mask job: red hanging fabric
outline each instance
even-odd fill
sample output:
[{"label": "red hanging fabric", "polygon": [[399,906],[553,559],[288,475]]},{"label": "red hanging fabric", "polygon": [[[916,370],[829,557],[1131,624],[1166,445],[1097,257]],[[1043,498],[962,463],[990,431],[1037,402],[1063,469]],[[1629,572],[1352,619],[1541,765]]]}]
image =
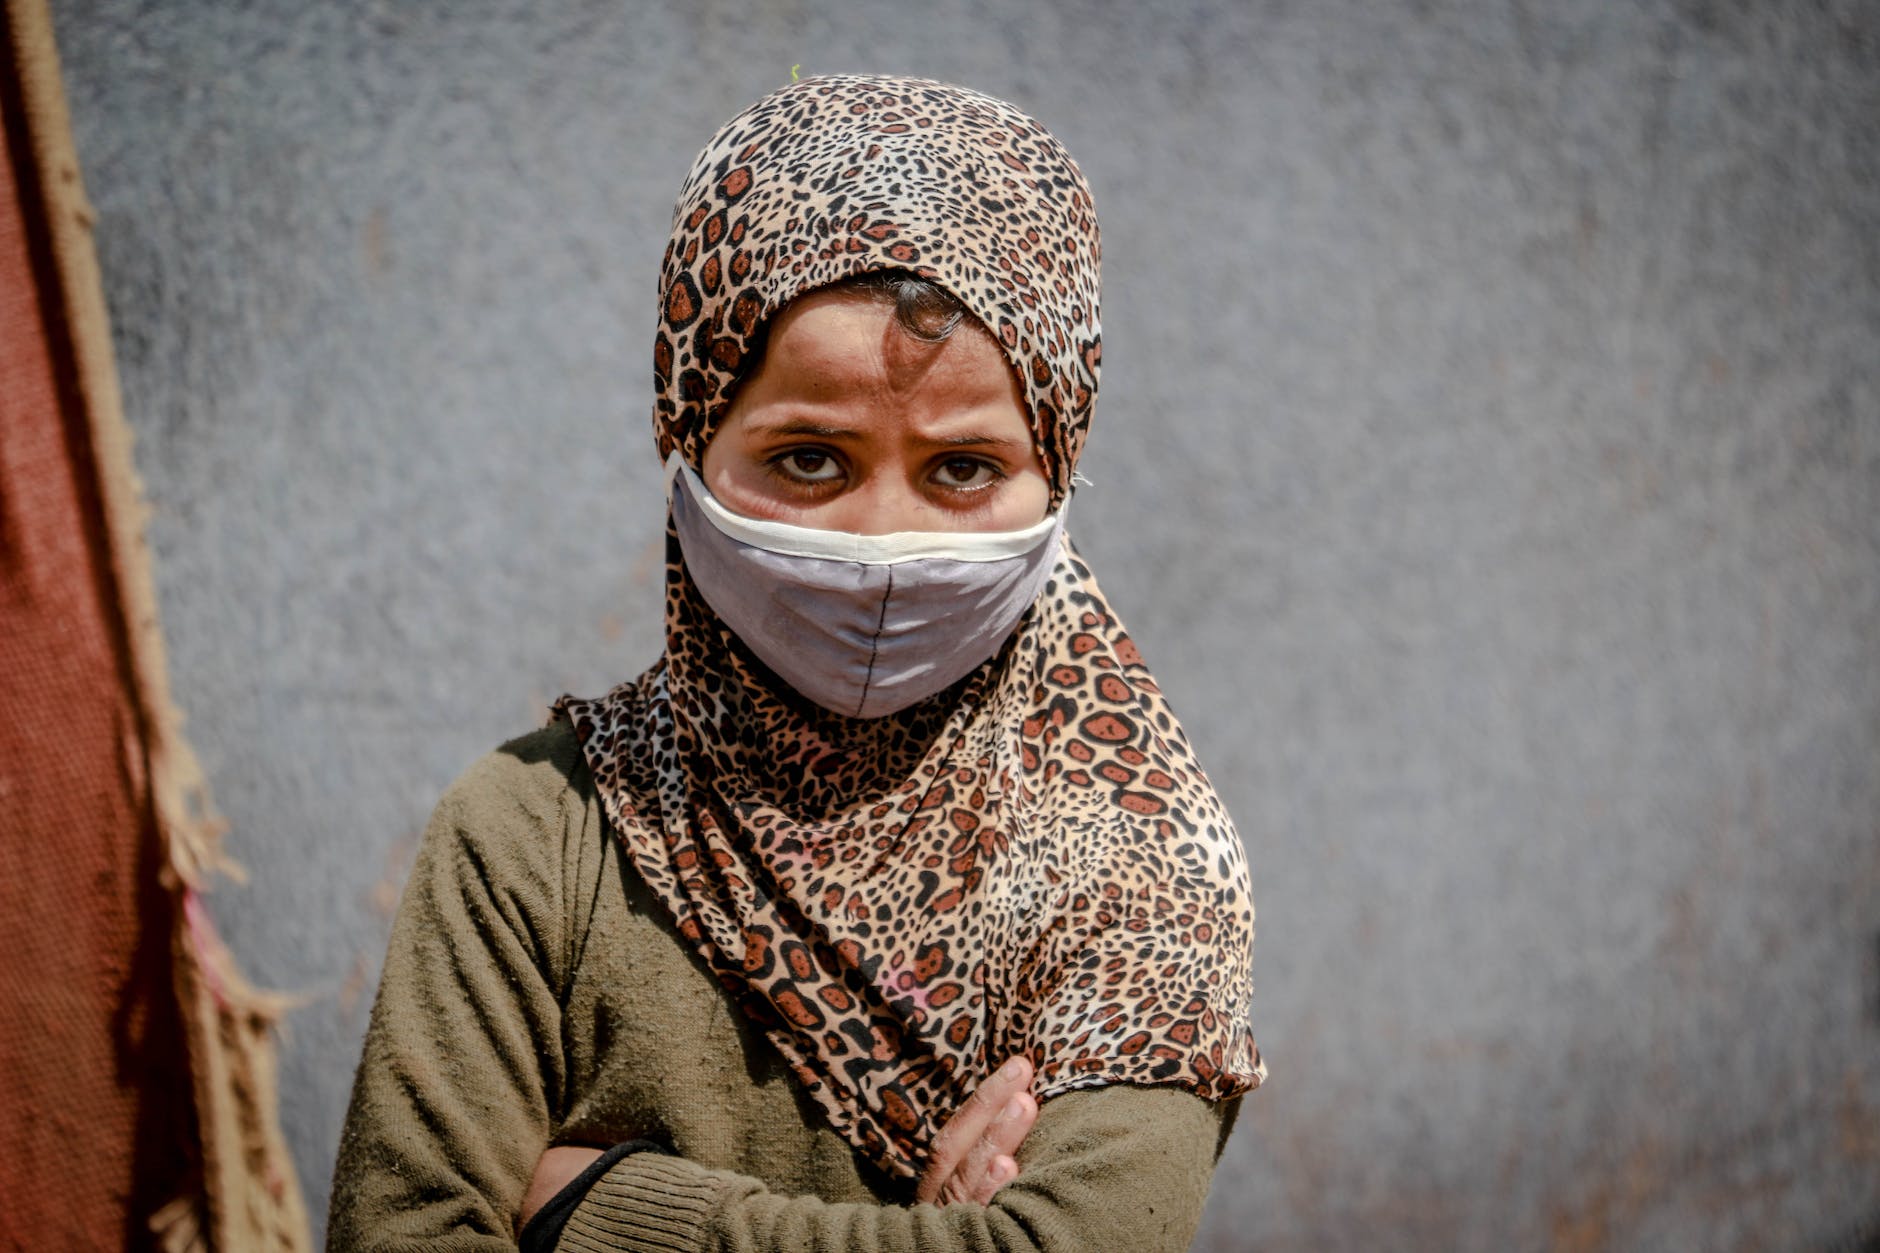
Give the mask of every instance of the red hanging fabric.
[{"label": "red hanging fabric", "polygon": [[277,1004],[242,984],[193,896],[217,856],[199,778],[169,703],[134,474],[111,361],[109,335],[43,0],[8,0],[0,9],[0,539],[0,1043],[0,1245],[8,1248],[305,1249],[305,1215],[275,1120],[270,1027]]}]

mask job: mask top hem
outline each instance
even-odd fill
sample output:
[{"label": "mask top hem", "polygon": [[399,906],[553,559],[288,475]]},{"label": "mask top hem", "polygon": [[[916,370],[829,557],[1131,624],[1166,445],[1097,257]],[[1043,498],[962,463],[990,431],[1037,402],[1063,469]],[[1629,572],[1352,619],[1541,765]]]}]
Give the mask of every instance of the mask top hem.
[{"label": "mask top hem", "polygon": [[1030,527],[1005,532],[900,532],[878,535],[863,535],[749,518],[731,511],[712,495],[701,479],[676,450],[668,458],[665,470],[666,494],[670,505],[677,479],[683,479],[686,494],[713,527],[736,541],[783,555],[826,559],[870,565],[890,565],[913,560],[938,559],[973,562],[998,561],[1028,554],[1057,533],[1062,521],[1062,508]]}]

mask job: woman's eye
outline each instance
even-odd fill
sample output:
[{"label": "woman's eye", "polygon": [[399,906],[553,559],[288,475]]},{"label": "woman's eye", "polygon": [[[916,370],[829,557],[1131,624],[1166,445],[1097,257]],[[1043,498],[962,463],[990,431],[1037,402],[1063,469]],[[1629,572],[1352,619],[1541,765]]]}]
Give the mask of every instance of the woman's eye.
[{"label": "woman's eye", "polygon": [[773,463],[790,478],[806,484],[822,484],[832,482],[840,477],[841,469],[834,457],[825,452],[811,449],[791,451],[776,458]]},{"label": "woman's eye", "polygon": [[979,459],[962,457],[949,459],[941,463],[935,473],[935,479],[943,486],[954,489],[967,489],[987,486],[999,476],[999,472],[991,465]]}]

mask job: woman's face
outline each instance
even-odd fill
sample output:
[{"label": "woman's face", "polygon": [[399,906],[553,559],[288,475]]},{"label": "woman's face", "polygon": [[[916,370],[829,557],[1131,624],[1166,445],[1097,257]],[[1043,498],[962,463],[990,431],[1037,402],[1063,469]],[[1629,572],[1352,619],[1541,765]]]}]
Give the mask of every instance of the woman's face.
[{"label": "woman's face", "polygon": [[1045,518],[1050,496],[1016,378],[990,334],[969,319],[944,341],[929,344],[909,334],[896,322],[891,301],[872,294],[838,288],[810,293],[792,302],[773,322],[761,364],[742,384],[704,455],[701,478],[720,503],[746,517],[867,535],[909,531],[999,531],[1025,528]]}]

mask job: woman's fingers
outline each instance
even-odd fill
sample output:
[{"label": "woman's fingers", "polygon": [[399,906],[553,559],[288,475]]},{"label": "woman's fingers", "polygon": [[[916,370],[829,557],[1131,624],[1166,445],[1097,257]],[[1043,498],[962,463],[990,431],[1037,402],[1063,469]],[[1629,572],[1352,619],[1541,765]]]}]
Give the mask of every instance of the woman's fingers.
[{"label": "woman's fingers", "polygon": [[965,1159],[955,1171],[956,1180],[966,1192],[966,1198],[984,1206],[994,1194],[1019,1173],[1015,1154],[1036,1120],[1037,1102],[1026,1092],[1021,1092],[1010,1099],[968,1151]]},{"label": "woman's fingers", "polygon": [[936,1136],[927,1172],[923,1178],[932,1181],[935,1189],[951,1177],[1012,1098],[1027,1088],[1031,1077],[1031,1066],[1027,1059],[1021,1056],[1009,1059],[996,1071],[979,1084]]},{"label": "woman's fingers", "polygon": [[936,1136],[930,1160],[917,1189],[917,1199],[924,1202],[971,1200],[982,1204],[1017,1172],[1014,1155],[1036,1116],[1036,1105],[1027,1092],[1033,1073],[1030,1061],[1016,1055],[980,1084]]}]

